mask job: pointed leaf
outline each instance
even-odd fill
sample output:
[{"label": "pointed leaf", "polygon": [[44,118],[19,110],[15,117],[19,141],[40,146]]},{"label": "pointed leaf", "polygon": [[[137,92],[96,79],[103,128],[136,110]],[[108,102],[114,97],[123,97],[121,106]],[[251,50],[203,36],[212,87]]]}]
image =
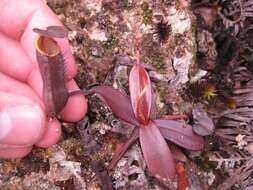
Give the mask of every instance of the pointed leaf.
[{"label": "pointed leaf", "polygon": [[137,64],[136,63],[131,70],[129,77],[129,86],[131,101],[133,108],[135,114],[137,118],[141,123],[146,124],[148,123],[150,115],[152,103],[152,99],[151,84],[148,74],[145,69],[142,65]]},{"label": "pointed leaf", "polygon": [[148,125],[139,127],[140,142],[145,161],[151,174],[161,179],[166,180],[172,180],[174,176],[175,172],[175,167],[173,158],[170,150],[165,140],[161,134],[159,130],[151,120]]},{"label": "pointed leaf", "polygon": [[93,93],[96,93],[100,95],[108,106],[109,106],[112,111],[116,116],[125,121],[129,123],[134,125],[138,125],[138,122],[136,118],[135,117],[130,101],[130,98],[126,95],[115,89],[109,86],[96,86],[94,87],[89,90]]},{"label": "pointed leaf", "polygon": [[111,170],[117,163],[127,150],[139,137],[139,129],[136,127],[135,129],[128,140],[124,143],[118,145],[113,156],[113,158],[109,164],[108,167],[109,170]]},{"label": "pointed leaf", "polygon": [[163,137],[172,142],[180,146],[190,150],[199,150],[203,148],[204,146],[204,141],[203,137],[199,136],[193,132],[192,127],[193,126],[188,125],[178,121],[170,120],[156,119],[158,120],[154,120],[155,123],[158,127]]}]

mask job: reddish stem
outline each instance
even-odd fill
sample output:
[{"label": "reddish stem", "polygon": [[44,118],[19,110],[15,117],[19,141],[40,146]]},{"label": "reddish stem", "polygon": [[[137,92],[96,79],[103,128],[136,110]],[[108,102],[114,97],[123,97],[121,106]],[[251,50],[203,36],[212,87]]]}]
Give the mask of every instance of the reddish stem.
[{"label": "reddish stem", "polygon": [[142,38],[140,33],[138,33],[136,37],[135,45],[136,57],[136,64],[139,65],[140,63],[140,53],[141,39]]},{"label": "reddish stem", "polygon": [[188,180],[186,175],[186,171],[185,167],[183,163],[179,162],[179,164],[178,162],[176,166],[177,180],[177,190],[186,190],[188,186]]}]

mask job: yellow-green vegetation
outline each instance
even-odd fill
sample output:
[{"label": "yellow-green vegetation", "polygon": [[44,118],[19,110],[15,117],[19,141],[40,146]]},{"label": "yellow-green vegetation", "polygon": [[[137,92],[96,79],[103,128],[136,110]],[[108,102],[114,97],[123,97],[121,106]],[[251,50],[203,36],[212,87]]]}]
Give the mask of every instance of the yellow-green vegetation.
[{"label": "yellow-green vegetation", "polygon": [[143,2],[142,6],[143,16],[143,23],[145,24],[149,24],[151,21],[153,15],[153,11],[152,10],[147,2]]},{"label": "yellow-green vegetation", "polygon": [[184,35],[179,33],[176,33],[174,36],[174,42],[175,46],[177,46],[183,43],[185,39]]},{"label": "yellow-green vegetation", "polygon": [[17,162],[14,160],[6,160],[6,161],[0,164],[0,174],[4,175],[5,173],[5,175],[9,175],[14,172],[16,172],[17,166]]},{"label": "yellow-green vegetation", "polygon": [[237,105],[237,104],[236,100],[232,98],[228,98],[226,101],[227,107],[231,109],[235,109]]},{"label": "yellow-green vegetation", "polygon": [[84,83],[82,82],[85,81],[86,77],[86,75],[87,71],[85,69],[83,65],[78,62],[77,63],[78,72],[77,75],[76,74],[75,79],[80,86]]},{"label": "yellow-green vegetation", "polygon": [[197,22],[195,21],[191,23],[191,32],[195,35],[197,33],[198,25],[197,27]]},{"label": "yellow-green vegetation", "polygon": [[154,67],[158,72],[159,70],[159,73],[164,73],[166,68],[165,58],[164,58],[162,54],[158,53],[159,54],[155,54],[151,56],[145,58],[144,56],[143,58],[143,62]]},{"label": "yellow-green vegetation", "polygon": [[96,71],[95,80],[100,83],[104,81],[106,77],[106,74],[104,72],[98,71],[97,73]]},{"label": "yellow-green vegetation", "polygon": [[14,176],[10,178],[7,182],[2,185],[1,186],[1,190],[11,190],[22,189],[19,187],[22,187],[22,182],[21,178],[18,177],[18,176]]},{"label": "yellow-green vegetation", "polygon": [[108,160],[106,159],[110,158],[111,154],[113,151],[113,145],[109,143],[110,144],[107,144],[100,149],[102,150],[100,150],[95,153],[91,155],[90,156],[91,160]]},{"label": "yellow-green vegetation", "polygon": [[158,95],[162,102],[164,102],[168,93],[168,90],[166,82],[161,81],[157,83],[156,86],[156,94]]},{"label": "yellow-green vegetation", "polygon": [[160,54],[156,56],[154,56],[153,55],[152,60],[151,62],[152,66],[153,66],[158,69],[158,70],[162,72],[164,71],[166,67],[164,57]]},{"label": "yellow-green vegetation", "polygon": [[113,35],[111,35],[109,39],[107,41],[103,42],[102,43],[102,47],[106,49],[111,49],[115,47],[115,45],[116,47],[118,43],[118,39]]},{"label": "yellow-green vegetation", "polygon": [[166,49],[168,50],[166,51],[173,52],[175,51],[177,47],[182,46],[182,44],[185,44],[185,41],[182,41],[185,39],[182,34],[177,33],[173,35],[174,36],[170,38],[173,39],[168,44]]},{"label": "yellow-green vegetation", "polygon": [[78,139],[74,138],[69,138],[65,140],[59,143],[61,144],[58,144],[67,152],[65,153],[69,153],[78,148],[82,148],[83,146],[83,145]]},{"label": "yellow-green vegetation", "polygon": [[202,87],[201,94],[204,99],[210,100],[216,97],[217,95],[217,91],[215,85],[206,83],[202,85]]}]

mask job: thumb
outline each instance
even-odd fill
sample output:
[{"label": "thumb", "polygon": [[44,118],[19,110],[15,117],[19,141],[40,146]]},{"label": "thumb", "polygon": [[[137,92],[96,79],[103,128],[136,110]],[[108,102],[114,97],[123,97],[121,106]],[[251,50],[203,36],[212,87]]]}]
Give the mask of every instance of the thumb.
[{"label": "thumb", "polygon": [[0,92],[0,144],[8,145],[27,146],[35,144],[42,136],[44,134],[46,126],[46,120],[45,115],[43,111],[39,106],[39,105],[31,101],[25,97],[11,94],[10,93]]}]

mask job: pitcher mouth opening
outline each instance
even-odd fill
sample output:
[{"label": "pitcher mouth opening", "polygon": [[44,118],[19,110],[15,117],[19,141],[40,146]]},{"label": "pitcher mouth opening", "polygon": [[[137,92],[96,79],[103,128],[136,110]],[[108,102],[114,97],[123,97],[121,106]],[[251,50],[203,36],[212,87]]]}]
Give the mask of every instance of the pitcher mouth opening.
[{"label": "pitcher mouth opening", "polygon": [[55,56],[61,52],[60,48],[56,41],[52,38],[43,36],[38,36],[35,42],[35,46],[37,51],[43,55],[49,56],[51,57]]}]

